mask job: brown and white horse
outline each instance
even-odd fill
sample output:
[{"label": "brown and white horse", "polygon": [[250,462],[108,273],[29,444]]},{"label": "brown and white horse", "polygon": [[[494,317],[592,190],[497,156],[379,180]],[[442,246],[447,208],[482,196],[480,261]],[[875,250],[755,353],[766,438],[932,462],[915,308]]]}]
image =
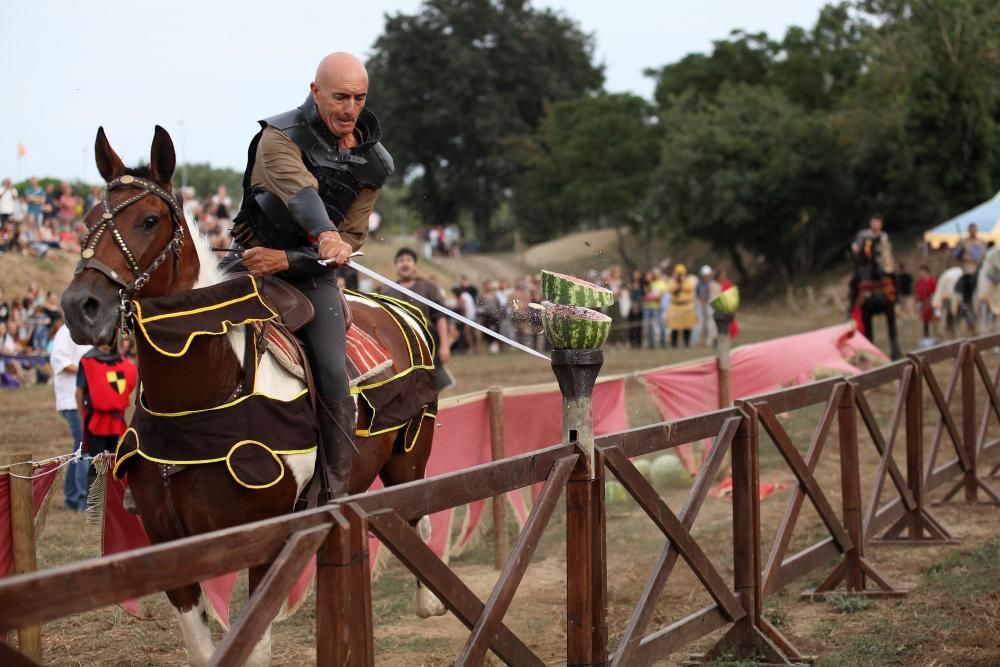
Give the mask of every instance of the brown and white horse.
[{"label": "brown and white horse", "polygon": [[[175,168],[175,150],[167,131],[156,126],[148,168],[127,169],[99,128],[94,149],[99,172],[108,184],[105,200],[85,216],[92,234],[75,277],[63,295],[62,304],[74,341],[90,345],[114,341],[120,325],[126,323],[132,298],[167,296],[224,280],[207,244],[185,219],[170,182]],[[127,476],[143,524],[152,542],[158,543],[289,513],[314,472],[315,452],[282,457],[290,473],[269,489],[251,490],[234,483],[223,463],[190,466],[168,477],[163,466],[137,456]],[[135,338],[144,398],[152,410],[171,413],[215,407],[230,400],[242,380],[243,327],[237,327],[224,336],[197,336],[181,358],[161,355],[140,336]],[[413,447],[404,447],[402,431],[357,440],[358,455],[351,473],[349,493],[364,492],[378,475],[387,486],[422,478],[430,452],[434,428],[424,426]],[[191,664],[206,665],[213,650],[206,602],[199,585],[193,584],[166,592],[178,618]],[[375,308],[352,305],[353,323],[377,339],[393,357],[394,369],[409,360],[405,341],[386,313]],[[265,355],[256,382],[278,398],[289,398],[302,390],[301,382]],[[270,633],[268,629],[247,664],[262,665],[270,661]],[[268,565],[249,570],[250,592],[258,585]],[[307,449],[312,443],[285,443],[288,450]],[[433,604],[424,591],[423,605]]]}]

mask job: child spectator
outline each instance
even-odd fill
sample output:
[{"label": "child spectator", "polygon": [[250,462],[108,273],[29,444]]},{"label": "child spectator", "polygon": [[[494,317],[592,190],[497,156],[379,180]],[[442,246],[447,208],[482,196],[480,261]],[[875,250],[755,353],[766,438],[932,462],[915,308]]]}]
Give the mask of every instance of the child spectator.
[{"label": "child spectator", "polygon": [[[108,344],[93,347],[81,359],[77,374],[76,401],[83,425],[83,450],[92,457],[104,452],[113,452],[120,437],[127,428],[124,415],[137,380],[137,367]],[[88,474],[88,489],[96,477],[96,472],[91,465]]]}]

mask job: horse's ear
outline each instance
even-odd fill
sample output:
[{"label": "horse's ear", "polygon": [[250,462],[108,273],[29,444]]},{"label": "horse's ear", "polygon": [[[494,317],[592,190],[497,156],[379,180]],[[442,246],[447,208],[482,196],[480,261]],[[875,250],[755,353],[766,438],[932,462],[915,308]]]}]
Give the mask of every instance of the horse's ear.
[{"label": "horse's ear", "polygon": [[107,183],[121,176],[125,170],[124,164],[116,152],[112,149],[104,131],[103,126],[98,128],[95,144],[95,159],[99,172]]},{"label": "horse's ear", "polygon": [[158,124],[155,128],[154,138],[151,146],[150,163],[150,169],[151,175],[154,180],[164,184],[169,184],[175,169],[176,163],[175,149],[168,132]]}]

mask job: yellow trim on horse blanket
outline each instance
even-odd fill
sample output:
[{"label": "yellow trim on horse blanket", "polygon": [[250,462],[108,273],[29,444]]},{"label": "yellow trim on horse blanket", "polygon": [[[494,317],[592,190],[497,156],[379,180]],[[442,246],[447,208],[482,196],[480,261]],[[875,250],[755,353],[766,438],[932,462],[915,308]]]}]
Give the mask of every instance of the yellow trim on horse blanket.
[{"label": "yellow trim on horse blanket", "polygon": [[433,416],[437,408],[437,388],[434,361],[434,340],[427,321],[420,309],[404,301],[383,295],[345,290],[347,296],[365,301],[368,305],[384,310],[398,328],[406,343],[409,359],[404,364],[396,360],[398,370],[390,368],[352,388],[352,393],[360,394],[357,436],[369,437],[410,427],[415,419],[418,426],[424,416]]},{"label": "yellow trim on horse blanket", "polygon": [[[285,466],[279,456],[311,452],[316,450],[315,416],[306,388],[286,401],[254,390],[252,379],[258,361],[255,331],[246,330],[252,344],[246,347],[243,362],[247,394],[216,407],[172,413],[157,412],[149,408],[140,389],[132,422],[119,441],[114,476],[122,477],[138,456],[157,463],[171,465],[189,465],[224,463],[235,481],[246,488],[258,489],[276,485],[285,476]],[[135,303],[137,325],[146,341],[160,354],[175,358],[184,356],[198,335],[223,335],[238,326],[275,320],[278,316],[264,301],[253,276],[244,276],[215,285],[167,296],[140,300]],[[274,447],[272,443],[296,443],[294,448]]]}]

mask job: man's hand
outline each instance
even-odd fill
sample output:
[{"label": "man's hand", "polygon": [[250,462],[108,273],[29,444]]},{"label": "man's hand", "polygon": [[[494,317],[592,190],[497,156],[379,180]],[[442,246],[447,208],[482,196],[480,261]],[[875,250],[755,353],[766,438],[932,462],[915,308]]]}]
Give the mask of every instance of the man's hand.
[{"label": "man's hand", "polygon": [[289,265],[286,253],[282,250],[277,250],[264,247],[255,247],[244,250],[242,258],[243,263],[252,275],[259,276],[271,275],[288,270]]},{"label": "man's hand", "polygon": [[352,246],[341,238],[338,232],[334,231],[325,231],[319,235],[319,251],[320,259],[324,260],[337,266],[341,266],[349,260],[353,250]]}]

